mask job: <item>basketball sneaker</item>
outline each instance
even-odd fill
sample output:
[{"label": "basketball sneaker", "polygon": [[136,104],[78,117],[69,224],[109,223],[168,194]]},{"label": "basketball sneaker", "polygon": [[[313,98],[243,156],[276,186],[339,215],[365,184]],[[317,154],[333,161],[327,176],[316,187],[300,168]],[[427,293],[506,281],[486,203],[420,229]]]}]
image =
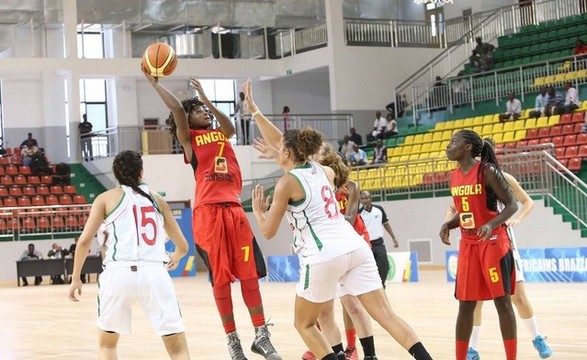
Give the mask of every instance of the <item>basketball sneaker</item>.
[{"label": "basketball sneaker", "polygon": [[538,352],[540,357],[543,359],[549,358],[552,354],[552,350],[546,342],[546,337],[539,335],[532,342],[535,348]]},{"label": "basketball sneaker", "polygon": [[353,346],[348,346],[345,351],[345,360],[358,360],[358,358],[357,349]]},{"label": "basketball sneaker", "polygon": [[307,350],[302,356],[302,360],[316,360],[316,358],[314,354],[309,350]]},{"label": "basketball sneaker", "polygon": [[228,334],[227,333],[228,345],[228,349],[232,360],[247,360],[246,356],[244,354],[239,337],[236,331],[234,331]]},{"label": "basketball sneaker", "polygon": [[467,352],[467,355],[466,360],[480,360],[480,358],[479,354],[475,349],[471,348],[469,348]]},{"label": "basketball sneaker", "polygon": [[265,359],[270,360],[282,360],[281,356],[277,352],[273,346],[270,340],[270,334],[268,330],[268,326],[274,324],[267,324],[255,328],[255,338],[251,346],[251,351],[257,354],[262,355]]}]

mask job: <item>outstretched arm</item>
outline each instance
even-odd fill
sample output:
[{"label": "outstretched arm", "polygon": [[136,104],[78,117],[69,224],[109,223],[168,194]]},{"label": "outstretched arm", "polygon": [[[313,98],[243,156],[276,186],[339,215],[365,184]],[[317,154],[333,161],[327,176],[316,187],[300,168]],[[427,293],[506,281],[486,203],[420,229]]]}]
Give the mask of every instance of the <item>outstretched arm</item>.
[{"label": "outstretched arm", "polygon": [[232,137],[236,133],[235,128],[228,116],[216,108],[213,103],[209,100],[202,87],[200,82],[197,78],[193,77],[190,80],[190,85],[198,92],[200,99],[208,109],[209,109],[220,124],[219,130],[228,138]]},{"label": "outstretched arm", "polygon": [[252,95],[252,85],[250,80],[247,80],[244,86],[245,100],[246,106],[252,117],[255,121],[258,127],[263,138],[267,141],[269,145],[279,149],[281,140],[283,133],[261,113],[259,109],[253,100]]}]

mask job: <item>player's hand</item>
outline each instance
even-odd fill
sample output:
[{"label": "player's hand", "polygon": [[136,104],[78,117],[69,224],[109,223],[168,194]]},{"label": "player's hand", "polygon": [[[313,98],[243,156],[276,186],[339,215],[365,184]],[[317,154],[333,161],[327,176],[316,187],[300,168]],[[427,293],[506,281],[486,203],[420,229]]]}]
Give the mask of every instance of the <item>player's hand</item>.
[{"label": "player's hand", "polygon": [[174,252],[169,254],[169,258],[168,261],[165,266],[165,269],[169,271],[175,270],[178,267],[180,259],[182,259]]},{"label": "player's hand", "polygon": [[190,80],[190,84],[192,88],[196,90],[202,102],[206,103],[210,102],[206,95],[200,82],[196,77],[191,77]]},{"label": "player's hand", "polygon": [[511,218],[507,220],[505,224],[507,226],[512,228],[518,225],[521,221],[517,218],[511,219]]},{"label": "player's hand", "polygon": [[141,70],[151,84],[151,85],[156,86],[158,83],[158,78],[155,77],[150,74],[141,64]]},{"label": "player's hand", "polygon": [[485,241],[489,239],[493,230],[493,228],[489,223],[483,225],[478,229],[477,234],[480,238],[479,241]]},{"label": "player's hand", "polygon": [[272,159],[277,160],[278,158],[278,150],[273,147],[266,142],[265,139],[261,138],[257,138],[253,140],[253,148],[260,152],[259,158],[262,159]]},{"label": "player's hand", "polygon": [[70,300],[75,302],[79,302],[79,299],[78,299],[75,294],[77,289],[78,296],[82,296],[82,283],[79,277],[72,276],[72,282],[70,285],[69,292],[68,296]]},{"label": "player's hand", "polygon": [[395,239],[392,239],[393,246],[394,248],[398,248],[399,246],[399,245],[398,241],[394,238]]},{"label": "player's hand", "polygon": [[252,93],[252,84],[250,80],[251,79],[247,80],[243,86],[243,91],[245,95],[245,103],[248,113],[252,113],[259,110],[253,100]]},{"label": "player's hand", "polygon": [[259,184],[257,184],[254,188],[252,192],[252,202],[253,212],[256,214],[260,214],[264,213],[268,208],[266,200],[265,202],[264,190],[263,186]]},{"label": "player's hand", "polygon": [[439,234],[439,236],[442,242],[447,245],[451,245],[449,235],[450,230],[449,229],[447,224],[446,223],[442,225]]}]

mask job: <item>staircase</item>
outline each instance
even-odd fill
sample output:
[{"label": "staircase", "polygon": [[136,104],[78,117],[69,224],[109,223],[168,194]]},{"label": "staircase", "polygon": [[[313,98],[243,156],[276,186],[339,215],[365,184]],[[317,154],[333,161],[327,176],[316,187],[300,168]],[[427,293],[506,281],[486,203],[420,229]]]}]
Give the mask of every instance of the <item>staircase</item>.
[{"label": "staircase", "polygon": [[84,195],[89,203],[93,203],[95,197],[106,190],[106,189],[83,165],[78,163],[79,164],[70,164],[71,172],[71,181],[78,191],[78,193]]}]

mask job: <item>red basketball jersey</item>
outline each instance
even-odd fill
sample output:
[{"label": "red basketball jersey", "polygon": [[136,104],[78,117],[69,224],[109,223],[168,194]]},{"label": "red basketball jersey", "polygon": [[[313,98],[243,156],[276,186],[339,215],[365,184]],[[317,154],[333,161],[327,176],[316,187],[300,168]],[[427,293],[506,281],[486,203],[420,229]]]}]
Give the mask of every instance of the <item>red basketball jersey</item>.
[{"label": "red basketball jersey", "polygon": [[[487,204],[487,189],[485,188],[483,178],[479,182],[478,175],[481,164],[479,161],[467,174],[462,173],[460,166],[451,173],[450,182],[450,190],[459,216],[459,220],[463,241],[474,242],[478,242],[479,238],[477,234],[478,228],[486,224],[498,215],[498,212],[488,209]],[[502,225],[494,229],[491,235],[491,239],[499,242],[504,241],[509,241],[507,236],[505,236],[505,227]]]},{"label": "red basketball jersey", "polygon": [[[238,162],[231,144],[224,134],[220,131],[216,129],[212,130],[190,130],[191,141],[193,152],[192,161],[192,165],[196,182],[195,193],[195,201],[194,208],[204,204],[221,203],[235,203],[240,204],[240,197],[242,189],[242,176]],[[184,158],[187,164],[187,159]]]},{"label": "red basketball jersey", "polygon": [[[361,235],[365,240],[369,242],[370,238],[365,224],[362,218],[359,213],[357,213],[353,226],[357,233]],[[348,201],[348,195],[345,189],[339,189],[335,194],[341,213],[345,215]]]}]

